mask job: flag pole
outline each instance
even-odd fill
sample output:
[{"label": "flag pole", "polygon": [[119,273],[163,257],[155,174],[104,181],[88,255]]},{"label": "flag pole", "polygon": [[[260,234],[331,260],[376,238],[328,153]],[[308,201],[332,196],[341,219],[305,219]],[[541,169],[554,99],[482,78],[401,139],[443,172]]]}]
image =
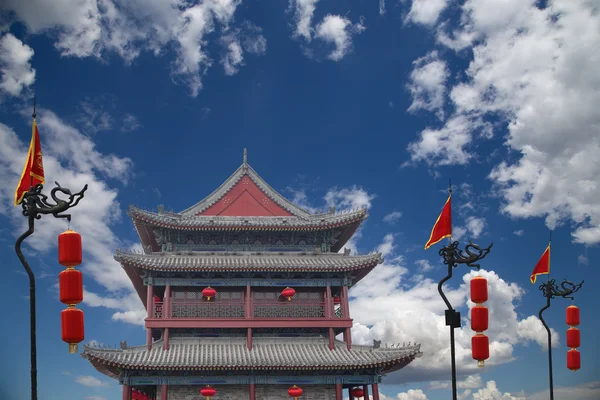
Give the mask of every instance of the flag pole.
[{"label": "flag pole", "polygon": [[[578,291],[581,287],[584,281],[577,285],[565,279],[560,285],[563,290],[559,290],[558,286],[556,283],[555,279],[550,279],[550,256],[549,254],[548,265],[548,278],[547,282],[540,285],[539,288],[546,300],[546,305],[539,310],[539,318],[541,321],[547,332],[548,340],[548,355],[549,377],[549,386],[550,400],[554,400],[553,383],[552,349],[551,332],[549,327],[542,316],[543,312],[551,306],[551,299],[557,297],[567,298],[573,300],[574,300],[572,294]],[[548,249],[550,251],[552,239],[552,231],[550,229]]]},{"label": "flag pole", "polygon": [[[461,321],[460,312],[455,310],[447,298],[443,291],[443,284],[453,277],[453,268],[460,264],[465,264],[469,267],[479,270],[480,266],[476,263],[482,259],[489,253],[493,243],[486,248],[480,248],[477,244],[470,243],[465,247],[466,253],[458,248],[460,242],[456,241],[452,242],[451,209],[449,209],[446,222],[451,226],[446,225],[443,234],[447,234],[449,238],[448,244],[439,250],[439,255],[443,257],[444,262],[448,267],[448,274],[438,282],[438,291],[447,307],[445,311],[445,323],[450,329],[451,370],[452,378],[452,399],[457,400],[457,387],[455,351],[455,334],[454,330],[461,327]],[[427,249],[431,241],[437,226],[446,210],[445,206],[432,231],[432,234],[425,248]],[[450,179],[448,191],[449,195],[447,202],[451,199],[452,191],[452,186]],[[451,203],[447,205],[451,207]],[[441,238],[436,241],[443,240]]]},{"label": "flag pole", "polygon": [[[33,130],[28,157],[23,174],[27,172],[30,174],[30,188],[22,194],[22,199],[14,205],[20,205],[23,209],[22,214],[28,218],[28,230],[21,235],[15,242],[15,251],[29,278],[30,324],[30,348],[31,370],[31,400],[37,400],[37,358],[36,335],[36,297],[35,276],[22,251],[21,246],[25,239],[33,234],[35,229],[35,220],[46,214],[51,214],[56,218],[64,218],[70,221],[72,215],[63,213],[68,209],[77,205],[87,189],[87,185],[78,193],[72,194],[70,190],[62,187],[57,183],[57,187],[51,190],[51,196],[57,204],[52,204],[42,192],[43,183],[33,185],[33,173],[31,168],[36,155],[30,153],[35,150],[40,151],[34,148],[35,139]],[[24,175],[22,175],[14,198],[21,197],[21,191]],[[56,192],[60,192],[69,199],[67,200],[56,198]],[[34,108],[32,116],[35,124],[36,111],[36,101],[34,97]],[[43,168],[41,171],[42,177],[35,177],[43,182]],[[28,163],[32,163],[28,168]],[[35,125],[31,129],[35,129]]]}]

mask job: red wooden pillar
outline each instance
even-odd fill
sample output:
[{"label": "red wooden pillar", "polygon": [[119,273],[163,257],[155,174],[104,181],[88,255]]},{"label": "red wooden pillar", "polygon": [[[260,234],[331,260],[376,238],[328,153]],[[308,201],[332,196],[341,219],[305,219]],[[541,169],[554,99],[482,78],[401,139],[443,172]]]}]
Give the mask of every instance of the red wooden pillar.
[{"label": "red wooden pillar", "polygon": [[349,304],[348,287],[346,286],[342,286],[341,299],[342,314],[342,318],[347,319],[351,318],[350,317],[349,312]]},{"label": "red wooden pillar", "polygon": [[165,292],[163,302],[163,318],[168,319],[172,318],[171,309],[171,288],[170,284],[166,284]]},{"label": "red wooden pillar", "polygon": [[252,328],[248,328],[247,331],[247,348],[250,350],[252,350]]},{"label": "red wooden pillar", "polygon": [[372,386],[373,396],[373,400],[380,400],[379,394],[378,385],[377,383],[373,383]]},{"label": "red wooden pillar", "polygon": [[255,383],[250,383],[249,388],[249,399],[252,400],[256,400],[256,390]]},{"label": "red wooden pillar", "polygon": [[343,400],[343,392],[342,383],[336,383],[335,386],[335,390],[336,400]]},{"label": "red wooden pillar", "polygon": [[168,400],[168,388],[167,384],[162,384],[161,389],[161,400]]},{"label": "red wooden pillar", "polygon": [[328,281],[326,288],[324,301],[325,299],[325,318],[330,319],[333,317],[334,312],[333,307],[333,303],[331,293],[331,289],[330,284]]},{"label": "red wooden pillar", "polygon": [[369,386],[370,385],[366,384],[364,386],[363,384],[364,399],[367,400],[369,399]]},{"label": "red wooden pillar", "polygon": [[335,342],[334,344],[335,337],[335,333],[333,328],[329,328],[329,349],[331,350],[335,349]]},{"label": "red wooden pillar", "polygon": [[122,400],[131,400],[131,387],[128,385],[123,385],[122,392]]},{"label": "red wooden pillar", "polygon": [[169,350],[169,328],[165,328],[164,330],[163,339],[163,349],[165,350]]},{"label": "red wooden pillar", "polygon": [[[154,295],[153,287],[150,283],[147,287],[147,319],[155,318],[154,317],[154,303],[153,299]],[[152,332],[151,328],[147,328],[147,343],[149,352],[152,348]]]}]

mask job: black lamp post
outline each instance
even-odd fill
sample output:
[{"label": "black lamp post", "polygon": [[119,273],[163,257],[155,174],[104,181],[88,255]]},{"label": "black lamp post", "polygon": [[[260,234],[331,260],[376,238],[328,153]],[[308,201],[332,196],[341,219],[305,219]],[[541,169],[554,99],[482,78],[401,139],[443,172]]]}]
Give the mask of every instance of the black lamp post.
[{"label": "black lamp post", "polygon": [[464,264],[469,267],[479,270],[481,265],[475,263],[484,258],[489,253],[493,243],[486,248],[482,249],[477,245],[470,242],[465,247],[464,252],[458,248],[460,242],[454,241],[445,246],[439,251],[439,255],[443,257],[444,262],[448,267],[448,275],[441,280],[438,285],[438,291],[443,300],[448,308],[445,312],[446,325],[450,327],[451,360],[452,378],[452,399],[457,400],[457,389],[455,353],[455,347],[454,328],[461,328],[460,312],[454,310],[444,293],[442,287],[445,282],[452,278],[452,269],[459,264]]},{"label": "black lamp post", "polygon": [[[57,187],[52,189],[50,195],[54,204],[48,200],[48,196],[41,193],[43,185],[39,184],[31,187],[25,194],[21,203],[23,209],[22,214],[28,218],[28,230],[19,237],[15,244],[15,250],[19,258],[29,277],[30,285],[30,328],[31,376],[31,400],[37,400],[36,333],[35,278],[34,274],[23,254],[21,250],[21,246],[24,240],[34,233],[34,223],[36,219],[40,219],[43,214],[51,214],[56,218],[64,218],[70,222],[71,218],[71,214],[61,214],[70,208],[76,206],[80,200],[84,197],[84,193],[87,189],[87,185],[78,193],[72,194],[70,190],[62,187],[56,182]],[[60,192],[69,197],[67,201],[57,197],[57,192]]]},{"label": "black lamp post", "polygon": [[549,374],[550,400],[554,400],[553,391],[553,375],[552,364],[551,341],[551,332],[542,315],[543,312],[551,306],[551,299],[558,297],[567,298],[572,300],[574,299],[571,295],[580,289],[584,281],[577,285],[565,279],[561,284],[562,291],[557,287],[555,279],[550,279],[545,283],[541,284],[539,288],[546,299],[546,306],[540,309],[539,313],[539,317],[547,331],[548,339]]}]

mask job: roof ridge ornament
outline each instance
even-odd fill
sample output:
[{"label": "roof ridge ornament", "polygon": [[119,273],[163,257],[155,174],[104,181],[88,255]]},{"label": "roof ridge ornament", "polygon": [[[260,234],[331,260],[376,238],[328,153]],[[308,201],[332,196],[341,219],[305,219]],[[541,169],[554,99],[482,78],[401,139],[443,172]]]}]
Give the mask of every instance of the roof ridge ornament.
[{"label": "roof ridge ornament", "polygon": [[247,148],[244,148],[243,153],[243,170],[245,174],[248,170],[247,155]]}]

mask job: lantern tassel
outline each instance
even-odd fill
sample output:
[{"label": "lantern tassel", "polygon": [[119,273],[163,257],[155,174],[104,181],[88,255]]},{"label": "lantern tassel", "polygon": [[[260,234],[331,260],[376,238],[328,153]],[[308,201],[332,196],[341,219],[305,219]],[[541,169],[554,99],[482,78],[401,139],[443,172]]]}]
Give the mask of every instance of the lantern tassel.
[{"label": "lantern tassel", "polygon": [[485,366],[484,360],[480,360],[479,362],[478,360],[478,368],[484,368]]},{"label": "lantern tassel", "polygon": [[78,344],[76,343],[70,343],[69,346],[69,354],[73,354],[78,353]]}]

